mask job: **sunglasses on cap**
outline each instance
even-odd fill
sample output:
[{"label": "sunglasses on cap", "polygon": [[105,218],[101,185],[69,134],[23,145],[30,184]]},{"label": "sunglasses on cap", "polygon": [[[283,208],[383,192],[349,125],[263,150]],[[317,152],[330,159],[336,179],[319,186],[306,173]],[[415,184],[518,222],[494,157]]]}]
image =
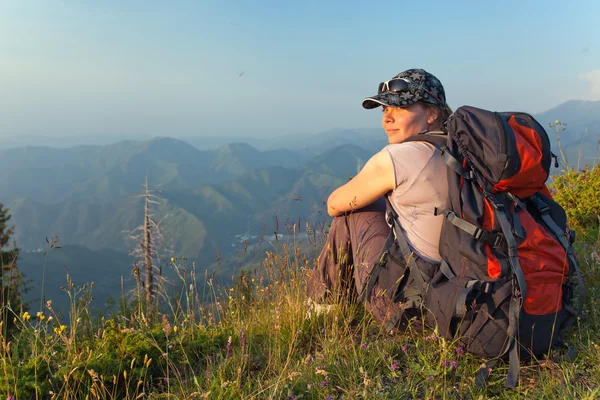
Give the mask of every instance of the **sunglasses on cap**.
[{"label": "sunglasses on cap", "polygon": [[423,90],[440,103],[443,104],[443,103],[438,97],[428,90],[421,85],[416,84],[404,78],[393,78],[393,79],[386,81],[380,83],[378,89],[378,95],[384,92],[393,93],[397,93],[405,91],[412,86],[417,86],[418,88]]}]

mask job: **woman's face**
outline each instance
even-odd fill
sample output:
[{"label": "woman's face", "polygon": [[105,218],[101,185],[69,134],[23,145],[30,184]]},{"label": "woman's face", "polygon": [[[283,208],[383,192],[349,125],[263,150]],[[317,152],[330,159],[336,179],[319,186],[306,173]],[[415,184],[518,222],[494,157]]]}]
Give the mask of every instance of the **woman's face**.
[{"label": "woman's face", "polygon": [[428,108],[419,103],[415,103],[409,106],[401,108],[395,107],[383,107],[383,113],[382,124],[383,128],[386,132],[390,144],[400,143],[407,138],[418,134],[423,131],[428,129],[431,123],[430,119],[432,119],[431,112],[428,111]]}]

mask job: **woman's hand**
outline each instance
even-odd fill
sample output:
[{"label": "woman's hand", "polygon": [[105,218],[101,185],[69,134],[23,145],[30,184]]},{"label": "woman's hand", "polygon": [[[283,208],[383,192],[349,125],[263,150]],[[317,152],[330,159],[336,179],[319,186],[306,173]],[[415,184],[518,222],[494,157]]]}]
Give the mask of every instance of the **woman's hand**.
[{"label": "woman's hand", "polygon": [[390,155],[386,150],[382,150],[371,158],[357,175],[347,183],[335,190],[329,197],[327,203],[329,215],[333,217],[338,216],[346,212],[362,208],[374,201],[395,188],[395,176],[393,164]]}]

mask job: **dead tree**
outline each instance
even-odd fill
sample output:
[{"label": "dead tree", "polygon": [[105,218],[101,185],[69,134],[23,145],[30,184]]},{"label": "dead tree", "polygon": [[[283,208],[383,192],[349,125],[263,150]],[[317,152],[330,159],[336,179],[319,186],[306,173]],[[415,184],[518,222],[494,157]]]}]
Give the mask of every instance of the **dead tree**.
[{"label": "dead tree", "polygon": [[[133,249],[130,254],[135,257],[135,277],[139,284],[141,283],[144,293],[144,301],[146,313],[150,314],[154,308],[153,305],[156,298],[157,278],[160,277],[161,270],[159,267],[159,250],[163,242],[160,225],[166,216],[165,214],[158,223],[154,218],[154,213],[152,209],[152,205],[158,205],[160,198],[154,194],[154,191],[150,189],[148,175],[146,175],[143,193],[138,196],[144,198],[144,208],[143,223],[137,227],[132,231],[127,231],[128,238],[133,244]],[[142,303],[142,299],[138,298],[139,302]],[[140,264],[142,268],[137,268]],[[141,275],[140,270],[144,272]]]}]

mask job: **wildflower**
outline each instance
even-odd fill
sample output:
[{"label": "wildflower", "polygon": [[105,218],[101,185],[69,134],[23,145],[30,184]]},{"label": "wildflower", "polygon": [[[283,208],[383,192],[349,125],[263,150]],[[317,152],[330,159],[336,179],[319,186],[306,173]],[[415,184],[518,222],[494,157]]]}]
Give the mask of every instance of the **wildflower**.
[{"label": "wildflower", "polygon": [[246,346],[246,339],[245,332],[242,330],[240,330],[240,347],[244,349]]},{"label": "wildflower", "polygon": [[362,349],[367,349],[367,344],[366,343],[362,343],[361,346]]},{"label": "wildflower", "polygon": [[326,400],[333,400],[333,396],[332,395],[328,395],[326,398]]},{"label": "wildflower", "polygon": [[45,319],[45,315],[41,312],[37,312],[37,317],[39,321],[43,321]]},{"label": "wildflower", "polygon": [[175,262],[175,261],[174,257],[172,257],[170,258],[171,262]]},{"label": "wildflower", "polygon": [[67,328],[66,325],[61,325],[57,327],[54,327],[54,332],[59,335],[62,335],[66,329]]},{"label": "wildflower", "polygon": [[429,382],[433,382],[434,378],[432,375],[429,375],[427,378]]},{"label": "wildflower", "polygon": [[232,338],[233,337],[229,336],[226,346],[226,355],[227,357],[231,356],[232,352]]},{"label": "wildflower", "polygon": [[463,355],[465,352],[465,350],[463,346],[461,346],[456,349],[456,353],[459,355]]},{"label": "wildflower", "polygon": [[555,121],[555,125],[556,123],[558,125],[560,122],[557,118]]},{"label": "wildflower", "polygon": [[407,352],[408,348],[407,345],[403,345],[401,348],[403,352]]},{"label": "wildflower", "polygon": [[168,337],[171,331],[171,326],[166,315],[164,314],[162,315],[162,319],[163,331],[164,331],[166,336]]},{"label": "wildflower", "polygon": [[173,327],[173,332],[176,333],[177,333],[178,329],[178,327],[176,326]]},{"label": "wildflower", "polygon": [[321,381],[320,385],[322,386],[320,387],[325,387],[327,383],[326,380],[322,380],[324,381]]},{"label": "wildflower", "polygon": [[442,366],[447,367],[450,365],[449,361],[447,360],[445,360],[442,362]]},{"label": "wildflower", "polygon": [[392,371],[397,371],[399,369],[399,365],[395,362],[391,364],[390,369]]},{"label": "wildflower", "polygon": [[29,313],[26,311],[25,311],[22,316],[22,317],[25,322],[29,322],[31,317]]},{"label": "wildflower", "polygon": [[437,338],[435,333],[432,333],[432,334],[426,337],[425,340],[427,342],[432,342],[436,340]]},{"label": "wildflower", "polygon": [[52,321],[53,319],[52,315],[51,317],[50,315],[48,318],[48,322],[47,320],[48,323]]},{"label": "wildflower", "polygon": [[310,384],[307,384],[307,388],[309,391],[312,387],[312,384],[308,383]]},{"label": "wildflower", "polygon": [[453,360],[452,362],[451,360],[450,366],[454,369],[456,369],[458,364],[457,361]]}]

